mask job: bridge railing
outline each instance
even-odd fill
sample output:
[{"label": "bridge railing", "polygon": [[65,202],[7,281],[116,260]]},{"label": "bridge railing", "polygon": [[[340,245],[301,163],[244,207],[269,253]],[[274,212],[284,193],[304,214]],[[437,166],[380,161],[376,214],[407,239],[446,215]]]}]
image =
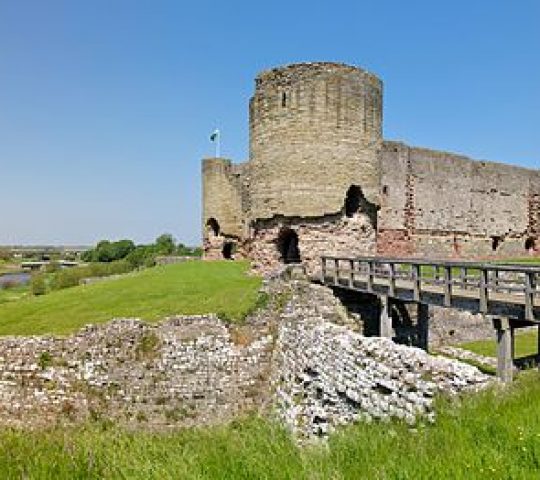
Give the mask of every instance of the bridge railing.
[{"label": "bridge railing", "polygon": [[412,290],[413,301],[420,301],[422,292],[428,287],[435,287],[444,296],[443,305],[448,307],[452,306],[452,299],[455,291],[468,292],[478,298],[480,312],[488,314],[488,304],[491,298],[497,294],[509,295],[516,302],[524,305],[524,320],[535,321],[534,312],[535,302],[540,302],[540,267],[511,264],[491,264],[472,262],[440,261],[416,259],[403,259],[372,257],[352,257],[322,256],[322,279],[326,284],[329,278],[337,285],[346,282],[350,287],[354,287],[356,280],[362,279],[365,291],[375,293],[374,285],[377,280],[385,282],[388,296],[395,296],[399,282],[407,282],[408,288]]}]

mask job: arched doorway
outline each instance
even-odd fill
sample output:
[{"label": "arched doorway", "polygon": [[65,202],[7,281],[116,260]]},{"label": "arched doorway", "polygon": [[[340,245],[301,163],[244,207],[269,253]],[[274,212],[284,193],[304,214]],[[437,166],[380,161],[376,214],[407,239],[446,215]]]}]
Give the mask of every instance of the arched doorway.
[{"label": "arched doorway", "polygon": [[355,185],[351,185],[348,190],[346,194],[345,203],[345,213],[347,217],[353,217],[353,215],[359,211],[363,195],[360,187]]},{"label": "arched doorway", "polygon": [[234,242],[225,242],[223,245],[222,250],[222,254],[224,259],[232,259],[236,249],[236,246]]},{"label": "arched doorway", "polygon": [[504,239],[500,236],[492,236],[491,238],[492,242],[491,243],[492,251],[497,251],[497,250],[502,242],[503,240]]},{"label": "arched doorway", "polygon": [[525,250],[530,253],[534,253],[535,252],[537,247],[537,243],[535,239],[532,237],[530,237],[526,239],[525,244]]},{"label": "arched doorway", "polygon": [[372,228],[375,232],[377,229],[377,214],[378,206],[368,201],[364,195],[362,189],[357,185],[351,185],[346,192],[343,210],[347,218],[351,218],[356,217],[360,214],[367,217]]},{"label": "arched doorway", "polygon": [[280,253],[281,259],[285,264],[297,263],[301,263],[301,257],[299,247],[299,241],[297,233],[293,230],[289,228],[285,228],[280,231],[277,241],[277,246]]},{"label": "arched doorway", "polygon": [[206,223],[206,225],[209,230],[214,236],[218,236],[220,232],[220,227],[218,222],[215,218],[211,217]]}]

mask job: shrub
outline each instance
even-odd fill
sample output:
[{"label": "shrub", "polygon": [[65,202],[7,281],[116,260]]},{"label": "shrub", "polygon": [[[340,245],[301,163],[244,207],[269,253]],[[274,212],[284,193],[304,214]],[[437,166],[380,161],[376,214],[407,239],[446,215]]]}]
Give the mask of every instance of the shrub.
[{"label": "shrub", "polygon": [[42,295],[46,294],[46,284],[44,276],[40,274],[37,274],[32,276],[30,284],[30,289],[32,294],[36,296]]},{"label": "shrub", "polygon": [[81,271],[79,271],[83,269],[74,268],[72,269],[63,269],[59,271],[52,277],[50,285],[52,290],[58,290],[75,286],[79,285],[81,279],[84,278]]},{"label": "shrub", "polygon": [[145,266],[153,266],[157,252],[155,247],[151,245],[139,245],[126,257],[126,261],[130,263],[133,268],[137,268]]},{"label": "shrub", "polygon": [[38,360],[38,364],[41,369],[41,370],[45,370],[47,368],[53,364],[51,363],[53,363],[51,354],[47,351],[43,351],[39,356]]}]

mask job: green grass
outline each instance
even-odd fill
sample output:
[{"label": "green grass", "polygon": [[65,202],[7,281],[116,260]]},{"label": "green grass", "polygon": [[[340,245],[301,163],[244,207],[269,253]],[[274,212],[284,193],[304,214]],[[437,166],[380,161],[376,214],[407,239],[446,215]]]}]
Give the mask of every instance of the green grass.
[{"label": "green grass", "polygon": [[91,285],[75,287],[0,305],[0,335],[13,334],[23,335],[52,333],[59,334],[70,333],[86,324],[105,322],[115,317],[135,317],[150,321],[155,321],[172,314],[199,314],[222,311],[224,316],[233,320],[239,320],[256,304],[261,278],[247,275],[248,264],[241,262],[209,262],[193,261],[181,264],[158,267],[127,275],[118,279],[107,280]]},{"label": "green grass", "polygon": [[[515,357],[518,358],[538,354],[538,332],[536,328],[534,331],[516,332],[515,339]],[[496,344],[495,339],[491,340],[486,340],[469,342],[459,345],[460,347],[471,351],[478,354],[490,357],[496,357]]]},{"label": "green grass", "polygon": [[4,303],[21,300],[23,298],[29,296],[29,289],[28,285],[19,285],[14,287],[5,289],[6,288],[0,288],[0,305]]},{"label": "green grass", "polygon": [[494,261],[493,263],[500,263],[505,264],[503,263],[518,264],[527,264],[540,265],[540,256],[536,256],[534,257],[525,257],[513,258],[501,260]]},{"label": "green grass", "polygon": [[185,430],[169,433],[129,432],[114,426],[96,423],[74,428],[57,427],[47,431],[22,432],[5,429],[0,432],[0,478],[5,479],[131,479],[135,480],[266,479],[322,480],[393,479],[407,480],[428,479],[538,479],[540,470],[540,377],[536,371],[524,374],[507,390],[489,391],[474,397],[466,397],[461,406],[442,404],[436,425],[419,425],[413,430],[400,423],[361,424],[349,427],[331,437],[327,447],[298,448],[282,428],[258,418],[243,419],[224,427]]}]

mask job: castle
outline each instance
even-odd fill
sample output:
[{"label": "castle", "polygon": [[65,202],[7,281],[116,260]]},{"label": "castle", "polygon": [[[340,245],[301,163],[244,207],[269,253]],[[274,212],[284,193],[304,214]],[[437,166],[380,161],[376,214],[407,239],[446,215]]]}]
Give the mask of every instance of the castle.
[{"label": "castle", "polygon": [[257,76],[254,94],[249,104],[250,138],[249,161],[238,165],[225,158],[209,158],[202,161],[204,258],[249,258],[260,271],[271,271],[282,263],[303,262],[311,272],[316,270],[322,254],[352,256],[369,255],[444,258],[506,258],[540,254],[540,171],[485,161],[476,161],[461,155],[409,146],[404,143],[384,140],[382,136],[382,81],[374,75],[362,69],[342,64],[322,62],[294,64],[265,71]]}]

